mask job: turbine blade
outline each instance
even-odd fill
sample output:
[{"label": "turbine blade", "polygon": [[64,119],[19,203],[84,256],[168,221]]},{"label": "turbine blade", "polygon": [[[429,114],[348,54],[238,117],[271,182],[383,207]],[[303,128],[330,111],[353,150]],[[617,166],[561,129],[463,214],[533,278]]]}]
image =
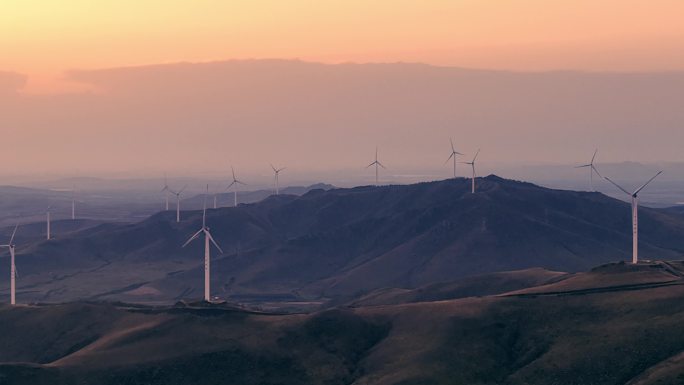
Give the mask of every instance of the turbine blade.
[{"label": "turbine blade", "polygon": [[593,164],[597,154],[598,150],[599,149],[596,149],[592,157],[591,164]]},{"label": "turbine blade", "polygon": [[192,236],[183,244],[182,248],[186,247],[189,243],[196,239],[204,230],[205,229],[201,229]]},{"label": "turbine blade", "polygon": [[636,190],[635,191],[632,195],[636,195],[649,184],[658,176],[662,173],[663,173],[663,171],[659,171],[657,174],[650,179],[644,184]]},{"label": "turbine blade", "polygon": [[237,180],[235,180],[235,184],[236,183],[243,185],[247,185],[247,184],[241,181]]},{"label": "turbine blade", "polygon": [[187,184],[177,193],[180,194],[189,186]]},{"label": "turbine blade", "polygon": [[476,153],[474,158],[473,159],[472,163],[474,163],[480,152],[480,149],[478,149]]},{"label": "turbine blade", "polygon": [[218,250],[222,253],[223,253],[223,250],[221,248],[213,238],[211,234],[208,230],[205,230],[205,234],[208,236],[210,240]]},{"label": "turbine blade", "polygon": [[586,164],[584,165],[574,167],[576,168],[581,168],[592,167],[592,164]]},{"label": "turbine blade", "polygon": [[592,164],[591,167],[596,173],[599,177],[603,177],[599,172],[597,168]]},{"label": "turbine blade", "polygon": [[278,168],[277,172],[280,172],[286,169],[286,167],[283,167],[279,169]]},{"label": "turbine blade", "polygon": [[233,180],[236,180],[235,172],[233,166],[231,166],[232,176],[233,176]]},{"label": "turbine blade", "polygon": [[18,224],[16,224],[10,239],[9,245],[12,245],[18,228]]},{"label": "turbine blade", "polygon": [[208,184],[206,186],[206,193],[204,197],[203,210],[203,222],[202,226],[204,229],[206,222],[206,217],[207,199],[209,194],[208,189],[209,191]]},{"label": "turbine blade", "polygon": [[226,189],[227,190],[231,188],[235,183],[236,185],[236,181],[234,181],[228,185]]},{"label": "turbine blade", "polygon": [[452,151],[453,154],[455,151],[455,149],[452,138],[450,138],[450,142]]},{"label": "turbine blade", "polygon": [[272,165],[274,164],[270,164],[270,165],[274,172],[277,172],[276,168]]},{"label": "turbine blade", "polygon": [[386,168],[381,162],[377,162],[378,165],[384,169],[386,169]]},{"label": "turbine blade", "polygon": [[618,188],[622,191],[626,193],[626,194],[631,196],[633,195],[626,190],[613,181],[609,178],[608,177],[604,177],[604,179],[608,180],[609,182]]},{"label": "turbine blade", "polygon": [[372,162],[372,163],[365,167],[366,168],[368,168],[376,164],[376,162]]},{"label": "turbine blade", "polygon": [[452,153],[444,163],[445,166],[454,156],[455,152],[452,152]]}]

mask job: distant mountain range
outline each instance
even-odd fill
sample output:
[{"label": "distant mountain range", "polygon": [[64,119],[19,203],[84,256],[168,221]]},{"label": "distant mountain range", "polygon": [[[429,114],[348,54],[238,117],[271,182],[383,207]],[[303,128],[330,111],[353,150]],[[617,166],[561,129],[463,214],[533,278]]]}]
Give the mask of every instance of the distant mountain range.
[{"label": "distant mountain range", "polygon": [[[275,193],[273,189],[260,189],[262,190],[244,191],[237,191],[237,198],[238,204],[249,203],[255,203],[267,198]],[[302,195],[312,190],[329,190],[336,187],[332,185],[323,183],[318,183],[307,186],[288,186],[281,189],[279,193],[285,195]],[[232,189],[230,192],[224,192],[216,194],[210,194],[207,198],[207,207],[212,207],[215,195],[220,206],[232,206],[234,203],[234,194]],[[202,208],[204,200],[205,194],[199,194],[181,201],[181,207]],[[246,189],[241,186],[239,190]]]},{"label": "distant mountain range", "polygon": [[[77,178],[80,183],[76,193],[76,218],[102,222],[136,222],[148,217],[162,209],[163,195],[157,186],[150,188],[151,181],[138,180],[136,185],[133,181],[116,181],[93,178]],[[0,227],[36,222],[45,220],[47,207],[51,206],[52,218],[56,220],[71,217],[72,188],[70,184],[68,189],[51,190],[42,188],[33,188],[9,186],[0,186]],[[251,190],[245,187],[238,195],[238,203],[254,203],[266,198],[273,193],[270,189]],[[280,191],[285,194],[301,195],[313,189],[331,189],[332,185],[319,183],[309,186],[287,186]],[[201,209],[204,195],[196,195],[191,198],[182,199],[182,210]],[[232,193],[222,193],[218,195],[218,206],[232,206],[234,201]],[[55,181],[55,185],[63,185],[75,179]],[[175,197],[170,196],[170,207],[175,209]],[[213,205],[213,194],[208,204]]]},{"label": "distant mountain range", "polygon": [[[477,179],[478,193],[470,194],[470,180],[462,178],[411,185],[322,190],[317,188],[301,196],[286,195],[272,196],[258,203],[208,210],[207,222],[225,254],[213,250],[212,283],[215,295],[244,303],[297,302],[316,306],[333,299],[354,298],[381,288],[414,288],[480,274],[537,267],[562,271],[578,271],[606,262],[631,258],[631,228],[629,204],[598,193],[553,190],[526,183],[490,176]],[[18,245],[19,297],[23,301],[63,301],[77,299],[104,299],[151,303],[162,303],[201,296],[203,251],[200,243],[181,248],[184,241],[201,226],[201,211],[182,212],[183,222],[175,224],[175,212],[161,212],[136,224],[100,224],[54,240]],[[640,250],[642,258],[679,259],[684,253],[684,216],[674,211],[640,208]],[[7,297],[8,257],[0,257],[0,298]]]}]

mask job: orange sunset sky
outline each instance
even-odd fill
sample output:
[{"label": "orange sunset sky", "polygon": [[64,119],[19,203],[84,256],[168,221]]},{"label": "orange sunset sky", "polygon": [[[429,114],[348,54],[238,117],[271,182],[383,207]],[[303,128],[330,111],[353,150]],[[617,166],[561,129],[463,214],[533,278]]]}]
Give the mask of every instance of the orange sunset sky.
[{"label": "orange sunset sky", "polygon": [[255,0],[1,0],[0,9],[0,135],[8,145],[0,153],[0,175],[56,173],[82,175],[176,174],[225,173],[233,164],[244,172],[270,177],[270,162],[288,167],[288,174],[347,169],[358,174],[379,145],[382,158],[396,174],[420,169],[447,176],[450,169],[443,165],[450,137],[467,157],[482,147],[482,174],[501,170],[487,163],[536,162],[578,164],[600,147],[599,162],[640,162],[683,161],[684,122],[684,0]]},{"label": "orange sunset sky", "polygon": [[70,84],[62,79],[64,71],[72,69],[90,69],[187,61],[191,62],[251,58],[293,58],[330,63],[343,62],[387,62],[404,61],[466,67],[523,70],[571,69],[621,71],[684,70],[684,2],[677,0],[411,0],[234,1],[230,0],[4,0],[0,6],[0,70],[17,72],[29,76],[24,92],[57,92],[69,89]]}]

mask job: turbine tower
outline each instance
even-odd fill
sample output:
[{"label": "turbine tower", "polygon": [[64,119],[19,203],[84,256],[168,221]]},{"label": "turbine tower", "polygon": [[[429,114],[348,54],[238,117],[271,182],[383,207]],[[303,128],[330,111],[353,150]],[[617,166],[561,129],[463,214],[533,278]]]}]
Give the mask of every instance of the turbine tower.
[{"label": "turbine tower", "polygon": [[5,245],[0,245],[0,248],[9,248],[11,266],[10,267],[10,301],[11,305],[16,305],[16,277],[15,252],[15,248],[14,239],[18,226],[17,224],[11,236],[9,243]]},{"label": "turbine tower", "polygon": [[378,160],[378,149],[376,145],[375,159],[374,162],[365,167],[368,168],[372,166],[375,166],[375,186],[379,186],[379,167],[383,167],[381,168],[385,169],[387,168]]},{"label": "turbine tower", "polygon": [[75,184],[72,189],[72,196],[71,219],[74,220],[75,220]]},{"label": "turbine tower", "polygon": [[[207,303],[211,301],[210,276],[210,241],[222,254],[223,252],[211,235],[210,230],[206,225],[206,194],[205,196],[202,223],[202,228],[193,235],[182,247],[186,247],[190,243],[197,238],[203,233],[205,237],[204,270],[204,299]],[[208,193],[208,184],[207,186],[207,195]]]},{"label": "turbine tower", "polygon": [[170,189],[169,190],[172,194],[176,195],[177,201],[176,219],[178,224],[180,221],[180,198],[181,194],[187,187],[187,185],[185,185],[182,189],[177,192],[174,191]]},{"label": "turbine tower", "polygon": [[602,177],[600,173],[598,171],[594,164],[594,161],[596,157],[598,149],[596,149],[593,155],[590,163],[574,167],[577,168],[589,168],[590,170],[590,183],[592,191],[596,191],[594,187],[593,180],[594,171],[599,177]]},{"label": "turbine tower", "polygon": [[237,189],[238,185],[246,185],[246,184],[236,178],[235,172],[233,168],[234,167],[231,167],[232,175],[233,179],[229,186],[225,189],[228,190],[233,186],[235,186],[234,191],[234,207],[237,207]]},{"label": "turbine tower", "polygon": [[465,164],[471,165],[472,169],[472,183],[471,192],[475,194],[475,181],[476,175],[475,166],[475,162],[478,155],[479,155],[480,149],[478,149],[472,161],[470,162],[461,162]]},{"label": "turbine tower", "polygon": [[167,175],[165,173],[164,178],[164,186],[162,190],[160,191],[163,193],[165,193],[165,210],[168,211],[169,209],[169,194],[171,191],[171,190],[168,185]]},{"label": "turbine tower", "polygon": [[279,195],[279,173],[287,168],[283,167],[279,169],[278,169],[271,164],[271,166],[274,172],[275,177],[274,181],[275,185],[275,195]]},{"label": "turbine tower", "polygon": [[52,207],[50,205],[47,207],[46,216],[46,239],[49,240],[51,239],[51,211],[50,211]]},{"label": "turbine tower", "polygon": [[664,171],[659,171],[658,173],[637,189],[632,193],[630,193],[622,187],[607,177],[604,178],[614,185],[619,189],[631,197],[632,217],[633,241],[633,250],[632,263],[635,264],[638,262],[638,193],[646,187],[650,183],[659,175]]},{"label": "turbine tower", "polygon": [[457,165],[456,155],[464,155],[461,153],[456,151],[453,142],[451,138],[450,139],[451,149],[451,153],[449,157],[445,162],[445,166],[449,161],[453,159],[453,175],[455,179],[456,177],[456,163]]}]

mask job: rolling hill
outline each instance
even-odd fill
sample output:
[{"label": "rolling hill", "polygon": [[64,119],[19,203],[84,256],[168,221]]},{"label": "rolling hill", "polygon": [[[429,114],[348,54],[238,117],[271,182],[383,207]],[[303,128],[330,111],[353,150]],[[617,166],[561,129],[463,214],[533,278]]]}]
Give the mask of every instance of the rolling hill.
[{"label": "rolling hill", "polygon": [[[0,304],[0,382],[14,385],[35,384],[67,385],[87,383],[108,384],[224,384],[351,384],[360,385],[477,384],[484,385],[553,384],[640,385],[680,383],[684,372],[682,359],[684,308],[684,262],[655,262],[636,265],[618,263],[603,265],[586,272],[557,276],[554,282],[522,290],[488,296],[376,306],[342,307],[309,314],[279,314],[245,310],[225,304],[210,305],[187,303],[158,307],[90,302],[9,307]],[[543,282],[549,278],[549,272],[534,270],[521,274]]]},{"label": "rolling hill", "polygon": [[[462,178],[419,184],[310,191],[302,196],[283,195],[270,197],[260,202],[208,211],[207,222],[225,254],[213,253],[212,282],[215,295],[243,302],[303,302],[319,304],[334,298],[353,298],[381,288],[413,289],[440,282],[449,282],[475,275],[537,267],[560,271],[580,271],[602,263],[630,258],[631,253],[630,212],[628,204],[597,193],[553,190],[526,183],[490,176],[478,179],[478,193],[470,194],[470,181]],[[200,297],[203,275],[201,241],[182,249],[183,242],[201,226],[201,211],[183,212],[184,221],[176,224],[174,212],[162,212],[136,224],[102,224],[54,241],[19,245],[17,261],[22,277],[19,283],[19,296],[24,301],[61,301],[79,299],[103,299],[150,303],[160,303]],[[640,212],[641,258],[678,259],[684,254],[684,217],[667,211],[642,207]],[[7,296],[7,262],[6,257],[0,258],[0,294]]]}]

